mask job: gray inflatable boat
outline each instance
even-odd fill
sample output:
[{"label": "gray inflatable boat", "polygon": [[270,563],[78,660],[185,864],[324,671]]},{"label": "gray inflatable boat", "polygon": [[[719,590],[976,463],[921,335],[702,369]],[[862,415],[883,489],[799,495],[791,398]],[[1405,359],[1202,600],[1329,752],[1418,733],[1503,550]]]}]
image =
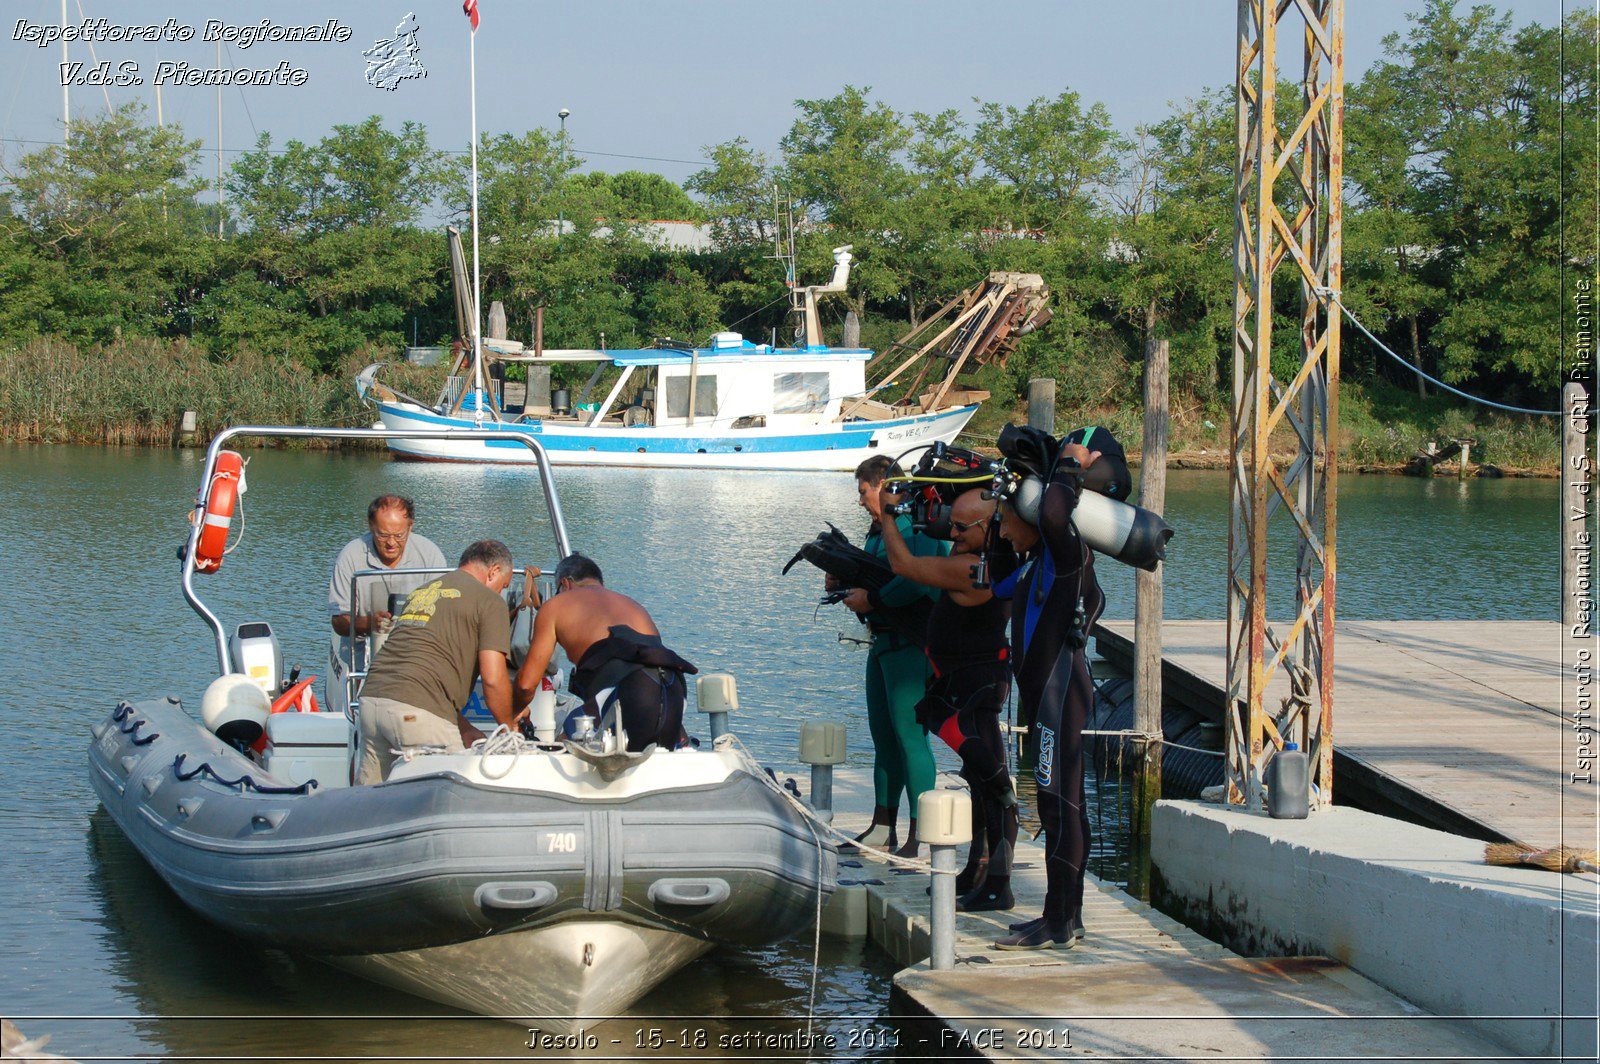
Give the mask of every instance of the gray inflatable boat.
[{"label": "gray inflatable boat", "polygon": [[[780,941],[811,925],[835,884],[836,852],[797,803],[728,737],[708,748],[616,753],[615,735],[549,744],[502,733],[466,752],[408,751],[381,785],[349,786],[357,724],[343,713],[273,712],[256,749],[205,712],[214,734],[173,698],[122,703],[94,728],[88,759],[91,781],[111,818],[165,882],[195,911],[229,930],[273,946],[312,955],[376,981],[470,1011],[549,1027],[616,1015],[678,968],[715,945],[758,946]],[[185,591],[217,632],[225,681],[237,684],[251,671],[231,661],[220,624],[193,597],[185,564]],[[552,505],[561,550],[567,550],[558,507]],[[208,482],[223,434],[205,470]]]},{"label": "gray inflatable boat", "polygon": [[561,747],[521,741],[508,753],[422,754],[399,764],[387,782],[371,787],[331,787],[280,780],[200,726],[178,703],[158,700],[123,704],[94,729],[89,774],[105,808],[152,867],[191,908],[229,930],[281,948],[313,954],[366,977],[483,1014],[538,1020],[612,1016],[711,945],[754,946],[781,940],[810,925],[834,882],[836,853],[748,758],[734,747],[652,753],[607,782],[603,768]]}]

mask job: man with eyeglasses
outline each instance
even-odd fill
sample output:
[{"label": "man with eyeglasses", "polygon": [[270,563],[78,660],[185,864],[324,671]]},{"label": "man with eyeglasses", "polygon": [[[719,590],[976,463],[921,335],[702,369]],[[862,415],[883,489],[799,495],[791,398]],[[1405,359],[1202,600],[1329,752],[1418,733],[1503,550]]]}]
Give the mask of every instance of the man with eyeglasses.
[{"label": "man with eyeglasses", "polygon": [[[973,806],[973,837],[966,866],[957,878],[958,911],[1003,911],[1014,907],[1014,896],[1009,883],[1018,829],[1018,811],[998,722],[1008,697],[1010,681],[1008,626],[1010,602],[995,598],[988,586],[974,587],[974,569],[982,560],[996,503],[976,487],[955,498],[950,511],[952,550],[946,557],[918,557],[911,552],[894,521],[883,523],[883,538],[894,573],[942,592],[929,619],[926,649],[933,675],[916,715],[925,729],[945,741],[960,757]],[[887,480],[881,491],[881,504],[886,510],[901,498],[889,490]]]},{"label": "man with eyeglasses", "polygon": [[414,503],[404,495],[384,494],[373,500],[367,511],[368,532],[345,545],[336,560],[329,586],[329,606],[331,618],[330,674],[326,690],[329,709],[343,712],[348,706],[348,676],[355,666],[351,647],[392,618],[388,606],[392,595],[404,596],[431,579],[427,576],[400,572],[362,579],[359,604],[352,609],[351,581],[357,571],[379,569],[446,568],[443,552],[431,541],[413,532]]}]

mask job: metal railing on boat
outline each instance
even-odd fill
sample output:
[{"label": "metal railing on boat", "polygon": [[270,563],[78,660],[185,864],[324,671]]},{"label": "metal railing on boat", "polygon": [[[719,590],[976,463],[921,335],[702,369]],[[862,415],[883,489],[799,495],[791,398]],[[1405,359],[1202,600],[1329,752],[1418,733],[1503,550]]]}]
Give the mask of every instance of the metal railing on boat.
[{"label": "metal railing on boat", "polygon": [[533,451],[560,558],[571,553],[565,521],[544,447],[531,431],[517,428],[429,429],[351,428],[245,425],[225,429],[214,438],[209,447],[183,558],[181,579],[184,597],[191,607],[212,629],[216,642],[220,675],[232,672],[226,631],[220,619],[197,595],[193,582],[198,541],[203,528],[207,502],[219,455],[233,439],[249,437],[386,441],[396,439],[433,440],[458,439],[519,442]]}]

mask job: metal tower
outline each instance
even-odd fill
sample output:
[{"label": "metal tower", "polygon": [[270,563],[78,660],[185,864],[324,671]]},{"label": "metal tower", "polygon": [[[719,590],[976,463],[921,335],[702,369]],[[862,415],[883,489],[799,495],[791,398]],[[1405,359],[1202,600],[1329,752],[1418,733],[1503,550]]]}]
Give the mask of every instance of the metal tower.
[{"label": "metal tower", "polygon": [[[1313,806],[1332,804],[1332,778],[1337,422],[1340,334],[1338,309],[1321,296],[1341,288],[1342,220],[1344,0],[1239,0],[1236,87],[1235,315],[1231,438],[1228,643],[1227,793],[1229,802],[1258,806],[1262,768],[1284,742],[1298,742],[1312,758]],[[1283,379],[1273,375],[1274,279],[1299,282],[1299,354],[1275,359]],[[1298,94],[1278,84],[1277,46],[1283,29],[1301,33],[1303,62]],[[1269,585],[1269,522],[1278,514],[1272,559],[1281,567],[1293,538],[1295,615],[1287,619],[1288,587],[1282,576]],[[1280,616],[1277,628],[1268,623],[1269,608]]]}]

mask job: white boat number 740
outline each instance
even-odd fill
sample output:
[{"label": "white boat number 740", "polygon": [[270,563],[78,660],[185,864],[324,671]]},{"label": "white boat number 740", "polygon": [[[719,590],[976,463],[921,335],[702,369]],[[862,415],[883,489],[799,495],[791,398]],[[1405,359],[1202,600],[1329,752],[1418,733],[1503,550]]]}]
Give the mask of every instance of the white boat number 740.
[{"label": "white boat number 740", "polygon": [[578,843],[577,832],[553,832],[546,835],[547,853],[575,853],[578,849]]}]

